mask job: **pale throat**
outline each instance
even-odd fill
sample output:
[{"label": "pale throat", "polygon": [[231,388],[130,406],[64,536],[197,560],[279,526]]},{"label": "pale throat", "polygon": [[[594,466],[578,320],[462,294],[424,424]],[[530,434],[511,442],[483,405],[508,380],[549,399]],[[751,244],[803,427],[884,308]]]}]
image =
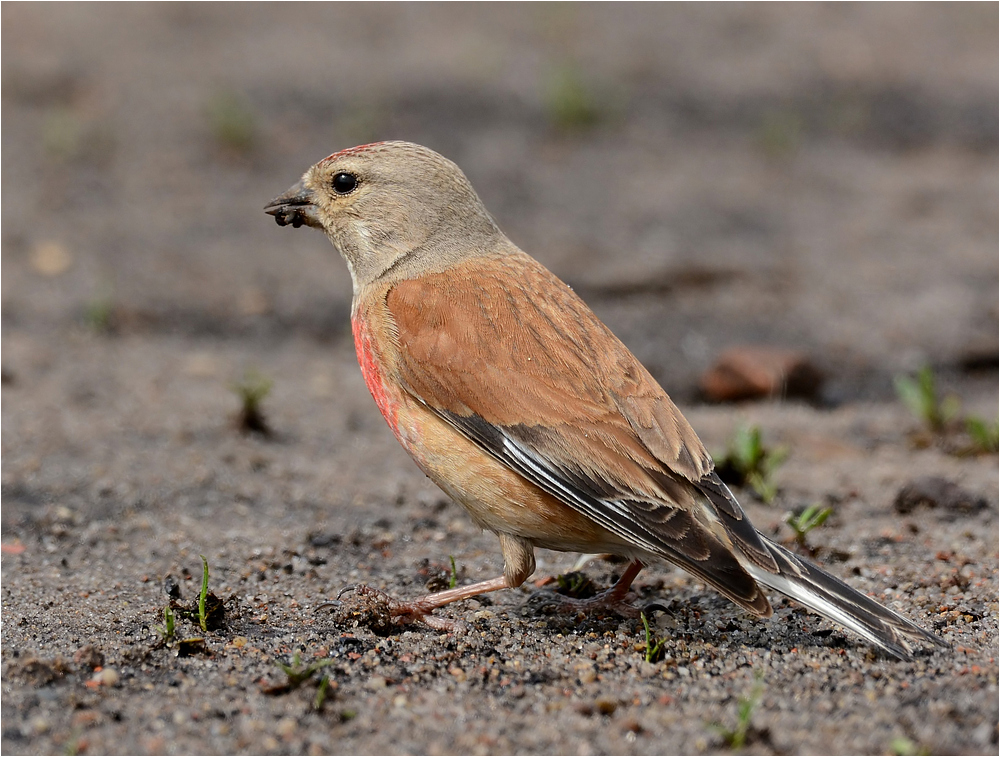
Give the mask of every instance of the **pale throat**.
[{"label": "pale throat", "polygon": [[413,252],[413,244],[407,239],[405,245],[402,239],[377,238],[366,224],[355,222],[349,232],[339,231],[333,238],[334,244],[345,260],[352,278],[353,293],[356,298],[364,286],[376,280]]}]

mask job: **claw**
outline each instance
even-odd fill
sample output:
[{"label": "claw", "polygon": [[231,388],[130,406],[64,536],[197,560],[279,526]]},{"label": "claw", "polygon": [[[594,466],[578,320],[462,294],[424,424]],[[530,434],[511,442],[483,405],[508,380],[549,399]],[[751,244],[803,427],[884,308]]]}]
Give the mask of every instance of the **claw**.
[{"label": "claw", "polygon": [[[352,590],[359,598],[371,598],[376,601],[368,603],[368,615],[374,613],[378,615],[382,626],[389,625],[401,625],[420,622],[434,629],[451,632],[465,629],[466,625],[460,621],[443,618],[433,615],[434,610],[454,602],[472,598],[482,594],[510,587],[504,575],[466,586],[453,588],[431,594],[414,600],[402,601],[391,596],[382,591],[363,584],[344,587],[337,595],[337,601]],[[637,569],[632,569],[631,575],[627,575],[623,590],[627,590],[627,586]],[[622,587],[618,587],[618,593],[624,594]]]},{"label": "claw", "polygon": [[338,592],[337,596],[337,600],[340,600],[344,595],[357,590],[359,587],[356,585],[350,585],[343,588]]},{"label": "claw", "polygon": [[641,612],[649,616],[655,611],[659,611],[671,616],[672,614],[671,610],[665,605],[657,601],[653,601],[643,606]]}]

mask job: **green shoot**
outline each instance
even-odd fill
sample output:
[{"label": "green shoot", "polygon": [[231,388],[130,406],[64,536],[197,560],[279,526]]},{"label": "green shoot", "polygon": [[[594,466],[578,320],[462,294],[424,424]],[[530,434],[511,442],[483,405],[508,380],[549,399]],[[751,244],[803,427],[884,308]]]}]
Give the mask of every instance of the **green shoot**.
[{"label": "green shoot", "polygon": [[647,618],[645,613],[641,613],[641,619],[643,624],[645,636],[645,660],[649,663],[655,663],[663,656],[666,639],[655,639],[652,632]]},{"label": "green shoot", "polygon": [[450,561],[451,569],[448,588],[451,589],[455,588],[457,585],[457,571],[456,564],[454,556],[449,556]]},{"label": "green shoot", "polygon": [[601,114],[599,101],[592,90],[585,82],[578,67],[571,65],[565,65],[555,71],[550,77],[545,104],[550,122],[563,131],[579,131],[593,126],[599,121]]},{"label": "green shoot", "polygon": [[775,109],[764,113],[756,133],[757,142],[764,152],[771,157],[784,157],[793,154],[802,143],[803,122],[801,116],[792,109]]},{"label": "green shoot", "polygon": [[775,499],[778,490],[773,478],[774,474],[787,458],[789,451],[786,445],[770,449],[764,445],[760,428],[755,426],[740,426],[731,437],[726,454],[718,462],[718,471],[723,480],[738,485],[748,485],[764,503],[769,504]]},{"label": "green shoot", "polygon": [[906,737],[895,737],[891,743],[891,753],[900,757],[907,757],[921,755],[928,755],[930,752],[924,747],[918,745]]},{"label": "green shoot", "polygon": [[110,332],[114,329],[117,308],[112,287],[106,285],[86,303],[83,315],[86,324],[94,333],[105,334]]},{"label": "green shoot", "polygon": [[921,422],[933,433],[940,433],[944,431],[948,423],[957,416],[960,408],[960,401],[955,395],[949,395],[943,398],[939,398],[934,373],[930,366],[924,366],[914,377],[900,376],[895,377],[895,386],[898,397]]},{"label": "green shoot", "polygon": [[261,408],[262,402],[269,394],[273,386],[273,381],[265,377],[256,370],[250,369],[245,372],[242,381],[231,384],[231,388],[240,401],[241,407],[237,418],[239,429],[246,433],[255,432],[268,436],[271,432]]},{"label": "green shoot", "polygon": [[[171,616],[167,619],[168,629],[176,617],[198,624],[202,632],[206,633],[210,630],[217,630],[225,625],[225,602],[208,589],[210,573],[207,559],[202,555],[203,570],[200,590],[197,596],[197,600],[189,605],[182,604],[178,599],[172,599],[168,607]],[[179,591],[175,596],[179,598]]]},{"label": "green shoot", "polygon": [[759,703],[764,689],[763,674],[758,670],[754,675],[755,680],[750,694],[745,697],[740,697],[738,701],[738,717],[736,726],[732,729],[726,728],[720,724],[711,724],[718,732],[727,746],[735,750],[742,749],[747,743],[751,730],[751,721],[753,714]]},{"label": "green shoot", "polygon": [[114,135],[107,126],[84,116],[67,107],[57,107],[46,113],[39,130],[42,150],[46,158],[57,163],[84,162],[94,165],[106,164],[115,150]]},{"label": "green shoot", "polygon": [[558,593],[575,598],[582,599],[591,597],[598,593],[598,589],[586,574],[580,571],[572,571],[572,572],[557,575]]},{"label": "green shoot", "polygon": [[996,453],[1000,447],[1000,425],[997,421],[991,424],[986,420],[969,414],[965,419],[966,431],[972,441],[973,451],[987,453]]},{"label": "green shoot", "polygon": [[794,530],[796,542],[801,546],[805,548],[807,534],[812,530],[822,525],[833,512],[831,507],[821,507],[818,503],[808,506],[798,514],[790,512],[786,515],[785,522]]},{"label": "green shoot", "polygon": [[49,112],[42,123],[40,133],[43,150],[47,156],[55,160],[66,161],[78,156],[81,151],[81,146],[84,140],[84,126],[80,118],[69,108],[58,108]]},{"label": "green shoot", "polygon": [[209,570],[207,560],[202,554],[201,557],[203,564],[203,577],[201,590],[199,595],[198,610],[198,616],[199,624],[203,632],[207,632],[206,598],[208,594]]},{"label": "green shoot", "polygon": [[[335,660],[328,658],[324,658],[313,662],[308,665],[302,665],[300,656],[297,652],[293,654],[291,666],[280,662],[276,663],[288,677],[288,683],[289,687],[294,688],[309,680],[316,673],[323,668],[333,664]],[[322,680],[319,686],[323,686]],[[324,681],[328,680],[324,677]]]},{"label": "green shoot", "polygon": [[163,613],[164,617],[164,626],[156,626],[156,630],[160,633],[164,643],[169,643],[175,637],[176,631],[176,624],[174,612],[168,604],[164,609]]},{"label": "green shoot", "polygon": [[74,727],[69,738],[67,740],[63,746],[63,754],[72,757],[81,753],[81,736],[79,727]]},{"label": "green shoot", "polygon": [[321,710],[326,698],[329,685],[329,677],[325,675],[321,678],[313,704],[313,708],[317,711]]},{"label": "green shoot", "polygon": [[[939,396],[934,374],[930,366],[924,366],[914,377],[898,376],[894,379],[897,395],[917,419],[925,426],[927,434],[917,435],[918,446],[923,446],[936,441],[951,453],[960,456],[972,454],[996,453],[1000,447],[1000,424],[971,414],[960,417],[961,399],[954,395]],[[967,443],[955,444],[954,435],[959,434],[963,426],[968,439]]]}]

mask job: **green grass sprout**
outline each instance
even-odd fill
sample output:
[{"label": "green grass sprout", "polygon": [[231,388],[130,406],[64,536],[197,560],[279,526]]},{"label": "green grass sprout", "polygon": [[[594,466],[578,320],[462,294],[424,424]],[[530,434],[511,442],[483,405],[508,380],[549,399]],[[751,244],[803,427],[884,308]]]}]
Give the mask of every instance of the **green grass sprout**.
[{"label": "green grass sprout", "polygon": [[[279,661],[275,663],[287,675],[289,687],[293,688],[298,686],[312,678],[317,672],[326,667],[333,664],[335,660],[328,658],[324,658],[312,662],[307,665],[303,665],[300,654],[296,652],[293,655],[290,666]],[[320,684],[322,687],[322,680]]]},{"label": "green grass sprout", "polygon": [[113,285],[106,283],[101,285],[99,289],[86,303],[83,314],[83,321],[90,330],[98,334],[111,334],[115,329],[118,318],[118,308],[115,297]]},{"label": "green grass sprout", "polygon": [[817,503],[808,506],[797,514],[790,512],[785,516],[785,521],[792,529],[795,534],[796,541],[801,547],[806,547],[806,537],[809,532],[823,524],[833,512],[833,507],[823,507]]},{"label": "green grass sprout", "polygon": [[769,504],[775,499],[778,490],[774,480],[774,474],[787,458],[790,450],[785,446],[768,448],[764,443],[760,426],[739,426],[729,441],[726,453],[717,462],[717,471],[724,481],[739,486],[749,486],[764,503]]},{"label": "green grass sprout", "polygon": [[572,571],[565,574],[560,574],[556,576],[558,593],[575,598],[582,599],[591,597],[598,593],[598,588],[594,583],[586,574],[581,571]]},{"label": "green grass sprout", "polygon": [[164,643],[168,643],[173,640],[176,634],[176,622],[175,615],[171,607],[168,605],[163,609],[164,621],[164,626],[156,626],[156,630],[161,636]]},{"label": "green grass sprout", "polygon": [[927,755],[931,753],[924,747],[920,746],[909,739],[905,737],[897,737],[892,740],[890,748],[892,754],[901,757],[911,757],[921,755]]},{"label": "green grass sprout", "polygon": [[551,75],[546,89],[545,106],[549,121],[560,130],[566,132],[582,131],[596,125],[601,117],[601,106],[598,98],[584,77],[579,67],[574,64],[566,64],[556,69]]},{"label": "green grass sprout", "polygon": [[319,711],[321,710],[326,699],[330,681],[328,676],[324,675],[321,679],[314,699],[313,706],[314,710]]},{"label": "green grass sprout", "polygon": [[203,632],[207,632],[206,598],[208,594],[209,568],[207,560],[203,555],[200,555],[203,563],[203,573],[201,590],[199,595],[198,610],[198,616],[199,624]]},{"label": "green grass sprout", "polygon": [[247,154],[255,145],[257,133],[256,117],[252,108],[245,98],[233,92],[222,92],[212,96],[206,105],[205,111],[214,140],[224,149],[237,154]]},{"label": "green grass sprout", "polygon": [[896,391],[899,398],[917,418],[933,433],[940,433],[944,431],[948,423],[958,415],[961,405],[959,398],[953,395],[939,397],[936,378],[930,365],[920,368],[915,377],[901,375],[896,377],[894,381]]},{"label": "green grass sprout", "polygon": [[751,723],[752,717],[759,703],[764,690],[763,673],[758,670],[755,674],[753,687],[747,696],[738,698],[738,713],[736,726],[731,729],[725,727],[720,724],[711,724],[718,732],[727,746],[735,750],[742,749],[747,743],[752,730]]},{"label": "green grass sprout", "polygon": [[664,655],[666,639],[655,639],[651,630],[647,617],[645,613],[641,613],[641,619],[643,624],[645,636],[645,660],[649,663],[654,663],[659,661]]},{"label": "green grass sprout", "polygon": [[922,425],[922,430],[911,434],[911,441],[918,447],[926,447],[935,444],[951,454],[958,456],[996,453],[1000,447],[1000,422],[991,422],[974,414],[961,415],[962,400],[954,394],[941,395],[938,390],[937,381],[931,366],[924,366],[913,376],[900,375],[895,377],[894,383],[898,397]]},{"label": "green grass sprout", "polygon": [[237,416],[238,427],[245,433],[255,432],[266,436],[272,433],[264,415],[261,406],[273,387],[273,381],[254,369],[247,369],[241,381],[233,383],[230,387],[240,401],[240,409]]},{"label": "green grass sprout", "polygon": [[972,442],[973,451],[985,453],[996,453],[1000,447],[1000,423],[996,422],[991,423],[977,416],[970,415],[965,418],[966,431]]}]

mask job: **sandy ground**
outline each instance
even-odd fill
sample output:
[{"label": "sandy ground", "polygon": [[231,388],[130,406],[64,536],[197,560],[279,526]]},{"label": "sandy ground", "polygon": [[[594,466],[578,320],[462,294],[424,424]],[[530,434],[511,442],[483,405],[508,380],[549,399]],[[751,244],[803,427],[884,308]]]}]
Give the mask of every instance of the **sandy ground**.
[{"label": "sandy ground", "polygon": [[[3,5],[2,430],[2,748],[5,753],[693,753],[997,753],[998,456],[956,456],[953,444],[914,445],[917,422],[894,396],[893,377],[929,363],[966,412],[997,419],[997,13],[996,5],[789,6]],[[638,621],[545,616],[535,581],[569,571],[578,556],[543,552],[531,585],[442,611],[467,623],[465,633],[374,627],[357,598],[331,610],[318,605],[359,581],[410,597],[446,580],[453,556],[463,584],[499,573],[499,548],[424,478],[391,437],[362,383],[349,337],[350,277],[322,234],[278,228],[260,208],[326,153],[380,137],[423,142],[457,160],[509,236],[572,284],[666,386],[711,449],[720,451],[738,424],[758,423],[769,443],[790,446],[771,507],[740,494],[759,529],[787,540],[786,511],[823,501],[835,514],[808,539],[828,569],[943,636],[952,646],[905,663],[882,658],[842,630],[777,597],[775,618],[757,622],[684,573],[656,564],[636,581],[641,600],[665,604],[652,623],[665,657],[648,663]],[[725,347],[749,342],[803,349],[828,377],[819,401],[712,406],[699,401],[696,380]],[[200,591],[201,554],[210,563],[209,589],[225,602],[224,620],[207,634],[179,616],[177,637],[205,636],[202,648],[161,639],[171,586],[187,608]],[[956,482],[979,507],[893,509],[898,491],[926,474]],[[250,369],[274,382],[263,405],[273,436],[240,434],[232,385]],[[756,697],[743,747],[721,733],[738,727],[741,698]],[[584,569],[599,586],[612,583],[622,566],[596,560]]]}]

